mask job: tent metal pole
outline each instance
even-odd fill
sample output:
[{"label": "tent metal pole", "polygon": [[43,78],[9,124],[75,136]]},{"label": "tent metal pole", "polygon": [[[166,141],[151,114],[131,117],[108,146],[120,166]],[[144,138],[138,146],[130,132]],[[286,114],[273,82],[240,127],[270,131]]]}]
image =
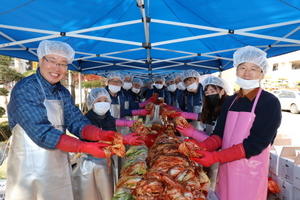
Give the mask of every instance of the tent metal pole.
[{"label": "tent metal pole", "polygon": [[[286,38],[292,35],[298,31],[300,30],[300,26],[290,32],[284,36],[282,37],[285,38]],[[280,41],[275,41],[277,42],[274,42],[271,46],[278,44]],[[271,48],[269,47],[268,47],[263,51],[266,51]]]},{"label": "tent metal pole", "polygon": [[104,29],[113,28],[121,26],[131,25],[141,23],[141,21],[139,20],[134,20],[130,21],[117,23],[106,25],[94,27],[90,28],[82,29],[75,31],[68,32],[68,33],[77,34],[87,32],[95,31]]},{"label": "tent metal pole", "polygon": [[141,43],[139,42],[134,42],[123,40],[115,39],[100,37],[84,35],[71,33],[66,33],[66,36],[71,37],[81,38],[85,39],[89,39],[94,40],[111,42],[125,44],[133,45],[137,46],[141,46]]},{"label": "tent metal pole", "polygon": [[28,28],[22,27],[12,26],[0,24],[0,28],[11,29],[21,31],[33,32],[40,33],[50,34],[53,35],[60,34],[60,32],[55,31],[51,31],[38,29]]},{"label": "tent metal pole", "polygon": [[59,33],[58,35],[54,35],[39,37],[25,40],[15,41],[17,42],[12,42],[8,43],[0,44],[0,48],[3,47],[18,45],[28,43],[39,41],[44,40],[56,38],[61,37],[61,36]]},{"label": "tent metal pole", "polygon": [[[0,35],[1,35],[9,40],[13,42],[15,42],[17,41],[7,35],[0,31]],[[37,56],[37,54],[33,51],[30,49],[28,49],[28,52],[32,53],[33,55]],[[21,45],[18,46],[22,47],[22,50],[26,50],[28,48],[26,47],[25,46],[21,44]]]},{"label": "tent metal pole", "polygon": [[293,43],[300,44],[300,40],[289,39],[285,38],[271,36],[259,35],[261,34],[249,33],[243,32],[236,30],[238,31],[234,31],[234,34],[239,35],[248,36],[256,38],[260,38],[272,40],[279,41],[289,42]]},{"label": "tent metal pole", "polygon": [[242,31],[251,31],[265,29],[278,27],[283,26],[295,24],[300,23],[300,20],[295,20],[293,21],[283,22],[274,24],[259,26],[249,28],[239,29],[237,30]]},{"label": "tent metal pole", "polygon": [[82,76],[81,78],[82,75],[80,71],[79,74],[79,109],[82,110]]},{"label": "tent metal pole", "polygon": [[169,21],[165,20],[153,19],[151,19],[152,22],[157,23],[172,25],[186,27],[199,29],[208,30],[219,32],[228,31],[227,29],[213,27],[205,26],[198,25],[185,23]]},{"label": "tent metal pole", "polygon": [[161,42],[152,43],[151,46],[156,46],[168,44],[180,42],[195,40],[207,38],[219,36],[226,35],[228,34],[228,31],[220,33],[214,33],[202,35],[189,37],[178,39],[168,40]]}]

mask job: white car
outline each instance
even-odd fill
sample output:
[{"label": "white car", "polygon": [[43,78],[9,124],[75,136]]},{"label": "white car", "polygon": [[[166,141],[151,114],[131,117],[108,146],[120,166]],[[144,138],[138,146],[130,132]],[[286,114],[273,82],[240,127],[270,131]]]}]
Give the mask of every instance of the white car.
[{"label": "white car", "polygon": [[286,91],[281,91],[277,96],[280,102],[281,106],[281,110],[288,110],[292,113],[294,114],[298,114],[299,113],[300,105],[300,92],[298,91],[292,91],[284,90]]},{"label": "white car", "polygon": [[285,91],[286,91],[288,90],[281,89],[279,90],[274,90],[270,92],[272,93],[276,96],[278,97],[279,94]]}]

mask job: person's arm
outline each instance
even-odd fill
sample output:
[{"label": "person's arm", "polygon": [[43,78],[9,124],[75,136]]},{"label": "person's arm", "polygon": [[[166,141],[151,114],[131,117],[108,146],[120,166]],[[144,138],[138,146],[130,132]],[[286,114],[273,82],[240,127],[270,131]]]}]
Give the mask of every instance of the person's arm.
[{"label": "person's arm", "polygon": [[57,145],[55,146],[59,149],[63,151],[70,152],[88,153],[91,154],[96,157],[102,158],[106,158],[106,154],[102,148],[104,147],[108,147],[110,145],[109,144],[97,142],[84,142],[77,139],[68,135],[61,135],[60,139]]},{"label": "person's arm", "polygon": [[185,99],[184,92],[183,91],[178,89],[177,99],[178,105],[179,103],[179,108],[183,111],[185,111]]},{"label": "person's arm", "polygon": [[64,89],[60,91],[60,96],[62,96],[64,103],[65,123],[66,127],[69,131],[70,132],[75,135],[81,139],[83,139],[81,135],[82,129],[87,125],[92,123],[84,116],[80,110],[74,103],[74,101],[69,91],[65,88]]},{"label": "person's arm", "polygon": [[169,105],[171,105],[171,95],[167,88],[165,86],[164,90],[165,96],[165,103]]},{"label": "person's arm", "polygon": [[146,90],[146,92],[145,96],[146,100],[150,98],[154,93],[154,89],[150,89]]}]

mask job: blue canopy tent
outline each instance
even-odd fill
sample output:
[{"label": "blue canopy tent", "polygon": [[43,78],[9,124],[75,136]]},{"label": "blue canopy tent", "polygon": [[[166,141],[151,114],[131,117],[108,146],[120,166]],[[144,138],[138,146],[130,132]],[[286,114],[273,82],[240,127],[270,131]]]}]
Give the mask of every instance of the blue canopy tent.
[{"label": "blue canopy tent", "polygon": [[110,71],[123,71],[133,73],[137,76],[143,77],[155,74],[164,74],[168,75],[179,70],[194,69],[203,74],[207,74],[232,68],[232,55],[235,50],[246,45],[251,45],[263,49],[270,57],[294,51],[300,49],[300,0],[241,0],[237,1],[229,0],[125,0],[87,0],[81,1],[59,0],[1,0],[0,7],[0,54],[37,61],[36,49],[40,41],[46,39],[64,41],[71,45],[76,52],[76,59],[69,67],[69,69],[89,74],[105,75]]}]

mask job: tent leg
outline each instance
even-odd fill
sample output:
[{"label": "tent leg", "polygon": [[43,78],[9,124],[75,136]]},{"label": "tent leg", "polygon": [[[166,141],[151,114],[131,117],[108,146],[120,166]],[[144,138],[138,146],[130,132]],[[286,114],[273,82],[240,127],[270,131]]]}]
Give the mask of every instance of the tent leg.
[{"label": "tent leg", "polygon": [[81,72],[79,72],[79,109],[82,110],[82,83],[81,85],[82,81]]}]

